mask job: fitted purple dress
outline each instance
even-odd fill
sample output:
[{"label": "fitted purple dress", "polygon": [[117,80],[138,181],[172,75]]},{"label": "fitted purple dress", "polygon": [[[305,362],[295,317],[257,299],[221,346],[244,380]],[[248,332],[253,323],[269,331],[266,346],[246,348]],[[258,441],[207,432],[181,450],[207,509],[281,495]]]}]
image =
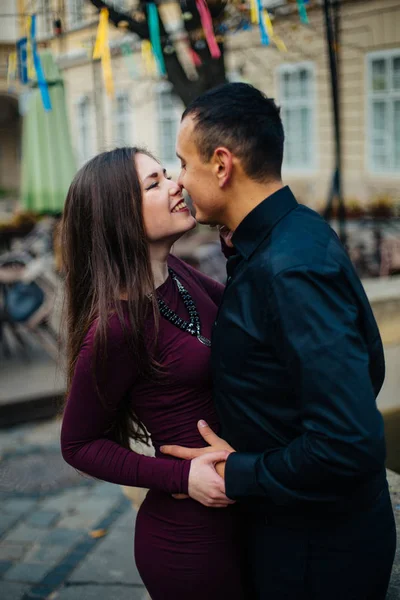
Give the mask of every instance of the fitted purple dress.
[{"label": "fitted purple dress", "polygon": [[[222,600],[244,600],[245,595],[242,588],[238,536],[235,510],[230,507],[222,509],[207,508],[191,499],[179,500],[173,498],[172,494],[187,493],[190,462],[160,455],[159,449],[162,444],[176,444],[192,447],[205,446],[204,442],[197,429],[197,421],[204,418],[215,431],[219,428],[212,400],[210,369],[210,348],[164,319],[160,318],[157,359],[166,369],[167,376],[158,383],[140,378],[117,316],[110,318],[106,371],[107,376],[103,391],[109,406],[105,409],[99,399],[91,367],[93,352],[94,327],[88,332],[78,360],[63,420],[61,443],[64,459],[79,470],[100,479],[129,486],[150,488],[137,516],[135,535],[135,557],[138,570],[153,600]],[[193,269],[172,255],[168,262],[195,301],[201,322],[201,334],[209,338],[224,287]],[[107,434],[122,401],[131,401],[138,416],[151,434],[157,456],[147,457],[122,448]],[[174,282],[169,278],[156,292],[181,318],[188,319],[188,314]],[[145,328],[150,334],[153,330],[154,324],[150,316]]]}]

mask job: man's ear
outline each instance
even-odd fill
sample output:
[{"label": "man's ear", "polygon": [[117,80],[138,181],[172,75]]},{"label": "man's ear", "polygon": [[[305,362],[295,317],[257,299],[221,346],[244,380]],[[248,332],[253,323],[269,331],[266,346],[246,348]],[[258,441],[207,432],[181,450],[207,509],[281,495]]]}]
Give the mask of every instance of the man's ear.
[{"label": "man's ear", "polygon": [[233,165],[233,156],[229,149],[223,147],[219,147],[215,149],[212,159],[214,173],[217,178],[219,183],[219,187],[224,187],[230,180],[232,175]]}]

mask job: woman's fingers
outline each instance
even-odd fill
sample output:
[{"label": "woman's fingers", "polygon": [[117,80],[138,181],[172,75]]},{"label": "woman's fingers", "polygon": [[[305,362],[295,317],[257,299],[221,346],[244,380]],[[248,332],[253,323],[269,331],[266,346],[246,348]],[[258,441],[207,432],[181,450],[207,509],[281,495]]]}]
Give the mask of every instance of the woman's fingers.
[{"label": "woman's fingers", "polygon": [[160,450],[163,454],[167,454],[175,457],[184,459],[191,460],[205,453],[211,451],[207,448],[188,448],[176,445],[164,445],[166,446],[161,446]]}]

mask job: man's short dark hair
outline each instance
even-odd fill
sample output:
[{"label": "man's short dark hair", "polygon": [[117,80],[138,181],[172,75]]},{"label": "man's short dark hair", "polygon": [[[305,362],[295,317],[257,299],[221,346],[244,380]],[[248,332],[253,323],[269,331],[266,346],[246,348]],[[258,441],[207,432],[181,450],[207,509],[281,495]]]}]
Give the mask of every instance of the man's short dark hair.
[{"label": "man's short dark hair", "polygon": [[182,120],[188,116],[193,118],[195,125],[194,131],[196,146],[203,161],[208,162],[218,146],[226,147],[240,159],[244,170],[250,178],[262,182],[281,177],[281,170],[283,157],[284,135],[283,127],[280,115],[280,109],[273,100],[251,85],[243,83],[230,83],[221,85],[206,92],[193,101],[183,113]]}]

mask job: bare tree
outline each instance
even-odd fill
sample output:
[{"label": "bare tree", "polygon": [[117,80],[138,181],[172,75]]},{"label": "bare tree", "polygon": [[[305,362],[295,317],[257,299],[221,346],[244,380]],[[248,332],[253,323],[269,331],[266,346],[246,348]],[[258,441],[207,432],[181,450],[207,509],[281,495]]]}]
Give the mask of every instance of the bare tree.
[{"label": "bare tree", "polygon": [[[182,4],[182,12],[187,18],[183,21],[189,47],[197,54],[200,60],[196,69],[197,73],[195,78],[189,77],[177,54],[175,40],[171,34],[167,32],[162,19],[159,16],[159,27],[162,53],[164,58],[167,77],[173,87],[174,93],[187,105],[200,94],[213,87],[226,81],[223,35],[217,35],[217,41],[221,54],[219,58],[213,58],[205,41],[199,13],[196,6],[196,0],[185,0]],[[147,20],[147,2],[141,0],[132,12],[122,12],[114,8],[109,2],[101,0],[87,0],[98,9],[107,8],[109,12],[109,20],[117,27],[123,28],[137,35],[142,40],[149,40],[150,32]],[[218,27],[222,21],[227,0],[207,0],[208,7],[213,21],[214,28]]]}]

